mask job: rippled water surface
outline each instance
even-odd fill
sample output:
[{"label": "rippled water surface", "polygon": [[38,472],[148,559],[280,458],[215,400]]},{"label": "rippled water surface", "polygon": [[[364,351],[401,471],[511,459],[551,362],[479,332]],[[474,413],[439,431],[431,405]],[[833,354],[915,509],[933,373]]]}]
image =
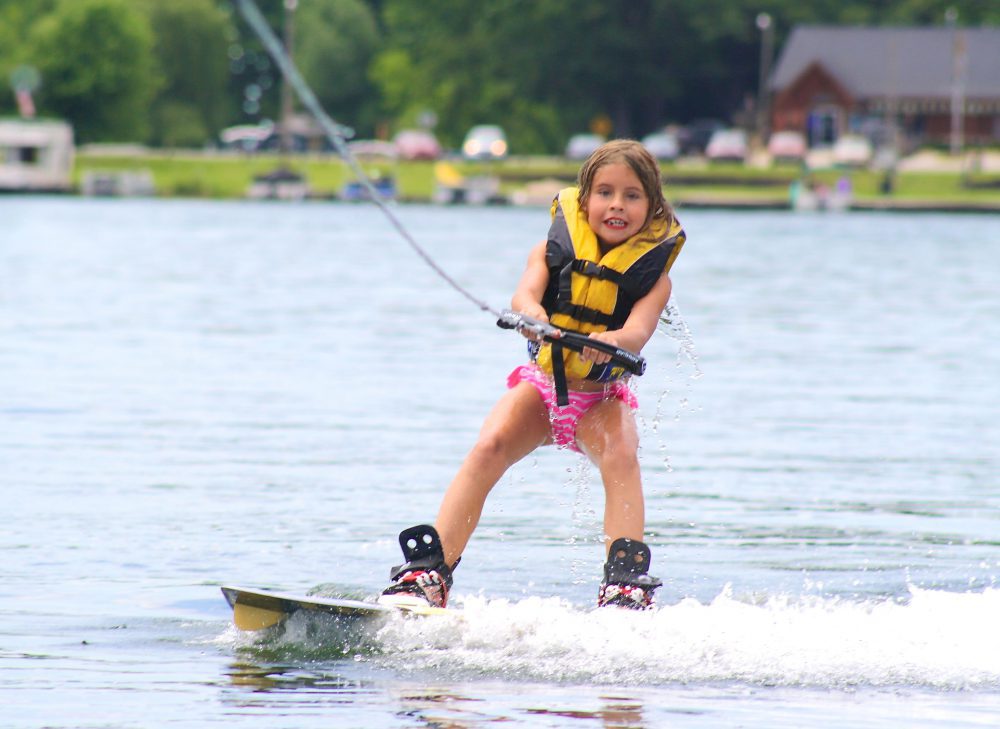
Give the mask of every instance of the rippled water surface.
[{"label": "rippled water surface", "polygon": [[[691,237],[672,274],[688,342],[659,333],[644,351],[651,368],[638,383],[652,571],[664,579],[659,609],[643,614],[592,610],[600,575],[602,490],[597,475],[569,453],[546,448],[513,469],[496,488],[456,577],[454,616],[396,621],[362,637],[298,617],[267,635],[237,632],[218,586],[227,583],[363,597],[377,593],[398,556],[398,529],[433,518],[440,496],[524,346],[435,277],[371,206],[0,198],[0,607],[0,725],[13,728],[190,726],[303,727],[485,727],[499,722],[542,727],[994,726],[1000,711],[1000,293],[1000,221],[994,216],[686,212],[681,218]],[[506,305],[528,250],[546,231],[545,210],[402,207],[399,214],[418,240],[464,286],[497,308]]]}]

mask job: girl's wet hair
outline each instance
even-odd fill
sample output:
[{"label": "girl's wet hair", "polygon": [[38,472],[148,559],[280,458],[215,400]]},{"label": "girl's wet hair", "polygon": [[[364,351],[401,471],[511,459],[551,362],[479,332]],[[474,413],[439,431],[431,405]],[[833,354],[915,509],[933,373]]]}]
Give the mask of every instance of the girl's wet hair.
[{"label": "girl's wet hair", "polygon": [[619,139],[607,142],[592,153],[581,168],[578,177],[578,203],[581,209],[585,210],[596,172],[605,165],[619,163],[628,165],[636,174],[650,203],[646,218],[640,230],[645,231],[655,219],[665,221],[668,231],[674,220],[674,211],[663,195],[663,184],[658,163],[649,151],[640,143],[634,140]]}]

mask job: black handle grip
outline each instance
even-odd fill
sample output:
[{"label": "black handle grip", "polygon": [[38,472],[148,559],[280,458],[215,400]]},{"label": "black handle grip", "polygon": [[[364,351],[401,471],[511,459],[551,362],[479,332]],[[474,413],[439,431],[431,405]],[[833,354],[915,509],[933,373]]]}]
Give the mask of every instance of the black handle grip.
[{"label": "black handle grip", "polygon": [[578,332],[564,329],[511,310],[503,310],[496,324],[501,328],[528,331],[548,342],[557,342],[569,349],[580,352],[586,347],[598,350],[610,355],[612,362],[624,368],[634,375],[642,375],[646,367],[645,359],[640,355],[599,340],[593,339]]}]

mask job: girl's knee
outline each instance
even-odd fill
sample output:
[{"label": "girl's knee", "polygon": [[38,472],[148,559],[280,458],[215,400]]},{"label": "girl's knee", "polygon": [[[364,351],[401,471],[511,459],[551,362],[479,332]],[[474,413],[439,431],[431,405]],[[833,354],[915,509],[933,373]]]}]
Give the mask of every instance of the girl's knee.
[{"label": "girl's knee", "polygon": [[612,477],[619,477],[629,474],[638,473],[640,468],[637,449],[625,443],[614,443],[605,448],[600,456],[599,465],[602,472]]},{"label": "girl's knee", "polygon": [[514,458],[513,453],[515,449],[515,444],[510,434],[501,430],[484,430],[480,435],[472,450],[472,455],[477,462],[484,464],[497,464],[508,465]]},{"label": "girl's knee", "polygon": [[473,452],[479,459],[491,459],[496,457],[503,453],[505,449],[505,438],[497,432],[490,431],[481,433],[473,448]]},{"label": "girl's knee", "polygon": [[638,468],[638,439],[633,428],[622,428],[590,429],[585,438],[579,439],[585,447],[585,451],[588,455],[602,471],[608,470],[617,471],[624,469]]}]

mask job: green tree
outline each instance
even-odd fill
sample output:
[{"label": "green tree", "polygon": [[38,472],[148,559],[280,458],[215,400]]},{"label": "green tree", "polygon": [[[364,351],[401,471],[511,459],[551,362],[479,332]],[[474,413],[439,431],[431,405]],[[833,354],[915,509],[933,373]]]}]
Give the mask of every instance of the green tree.
[{"label": "green tree", "polygon": [[[236,116],[229,121],[242,123],[276,117],[280,112],[279,97],[280,73],[254,32],[236,9],[236,4],[234,0],[226,3],[237,32],[227,49],[230,61],[229,94],[237,109]],[[284,0],[253,0],[270,27],[281,37],[283,31],[284,13]]]},{"label": "green tree", "polygon": [[373,121],[376,91],[368,78],[367,69],[380,41],[375,18],[366,5],[359,0],[300,0],[294,23],[294,55],[297,66],[323,106],[331,115],[346,124],[370,129]]},{"label": "green tree", "polygon": [[229,14],[222,10],[214,0],[144,0],[144,8],[153,30],[156,62],[164,80],[152,104],[151,123],[152,129],[151,142],[168,146],[200,146],[211,140],[233,115],[235,103],[228,94],[229,74],[229,59],[227,53],[234,31]]},{"label": "green tree", "polygon": [[429,103],[441,120],[441,136],[454,145],[471,123],[493,121],[505,126],[517,153],[560,150],[569,133],[586,130],[598,117],[612,120],[614,135],[640,135],[671,119],[683,121],[698,115],[686,97],[696,98],[700,106],[726,109],[741,102],[743,84],[754,79],[756,64],[740,64],[740,53],[727,53],[730,45],[744,53],[752,40],[753,17],[730,0],[634,0],[626,4],[609,4],[600,0],[485,0],[475,4],[454,0],[429,5],[387,0],[383,11],[389,40],[371,68],[388,113],[406,117]]},{"label": "green tree", "polygon": [[40,104],[45,111],[64,117],[74,124],[77,141],[143,141],[147,137],[150,119],[150,103],[160,83],[153,59],[153,37],[147,18],[127,0],[62,0],[52,13],[40,19],[34,27],[31,38],[32,60],[42,73],[42,85],[39,95]]},{"label": "green tree", "polygon": [[29,32],[34,22],[39,16],[49,12],[56,3],[56,0],[32,0],[30,5],[21,0],[0,0],[0,114],[12,113],[16,108],[15,99],[10,81],[12,71],[22,65],[30,65],[32,61],[28,41]]},{"label": "green tree", "polygon": [[[503,29],[523,10],[522,3],[511,3],[511,8],[496,0],[470,3],[459,0],[440,0],[434,4],[408,3],[402,0],[386,0],[383,9],[383,20],[389,40],[373,63],[370,74],[381,92],[384,112],[404,124],[411,124],[423,110],[433,111],[440,121],[437,133],[447,145],[457,146],[467,128],[476,123],[494,122],[504,124],[516,152],[540,151],[555,133],[558,115],[534,96],[528,77],[535,72],[512,59],[518,52],[519,46],[510,47],[504,42],[509,36]],[[532,44],[531,37],[517,39],[519,44]],[[536,3],[526,3],[529,11]]]}]

